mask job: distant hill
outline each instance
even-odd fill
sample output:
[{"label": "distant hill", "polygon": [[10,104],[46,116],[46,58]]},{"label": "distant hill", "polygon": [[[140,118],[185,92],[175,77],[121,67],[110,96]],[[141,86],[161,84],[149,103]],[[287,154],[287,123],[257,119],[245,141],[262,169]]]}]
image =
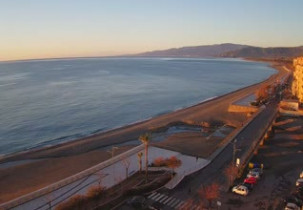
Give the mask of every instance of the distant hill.
[{"label": "distant hill", "polygon": [[184,47],[180,48],[175,48],[171,49],[154,51],[137,54],[136,56],[153,57],[217,57],[221,56],[221,55],[229,52],[239,50],[249,46],[245,45],[242,45],[226,43],[226,44],[209,45],[201,46]]},{"label": "distant hill", "polygon": [[153,57],[190,57],[194,58],[205,57],[236,57],[256,59],[290,59],[299,56],[303,56],[303,46],[297,47],[287,47],[265,48],[257,47],[245,45],[227,43],[225,44],[207,45],[201,46],[197,46],[177,48],[147,52],[134,55],[132,56]]},{"label": "distant hill", "polygon": [[291,58],[303,55],[303,46],[299,46],[301,47],[282,47],[270,48],[252,47],[248,47],[224,53],[220,56],[227,57],[233,57],[254,58],[259,58],[274,59],[287,58]]}]

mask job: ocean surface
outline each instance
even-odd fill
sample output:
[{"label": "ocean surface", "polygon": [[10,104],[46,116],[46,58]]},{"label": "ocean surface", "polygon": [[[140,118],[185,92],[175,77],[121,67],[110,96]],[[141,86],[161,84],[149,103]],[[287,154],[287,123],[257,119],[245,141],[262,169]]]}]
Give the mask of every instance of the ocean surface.
[{"label": "ocean surface", "polygon": [[182,108],[190,106],[207,99],[218,96],[261,81],[277,72],[265,63],[251,62],[238,59],[188,59],[166,58],[82,58],[80,59],[66,59],[40,60],[9,62],[0,62],[0,154],[7,154],[34,148],[61,143],[143,120]]}]

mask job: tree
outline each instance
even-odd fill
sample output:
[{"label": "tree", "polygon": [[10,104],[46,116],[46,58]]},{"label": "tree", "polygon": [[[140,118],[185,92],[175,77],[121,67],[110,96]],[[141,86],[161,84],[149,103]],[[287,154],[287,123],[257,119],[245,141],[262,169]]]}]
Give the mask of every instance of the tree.
[{"label": "tree", "polygon": [[138,152],[140,153],[137,153],[137,155],[139,163],[139,171],[141,174],[142,170],[142,157],[143,153],[142,152]]},{"label": "tree", "polygon": [[238,169],[235,165],[231,163],[231,164],[227,166],[224,170],[224,174],[226,175],[228,182],[229,186],[231,186],[238,173]]},{"label": "tree", "polygon": [[128,170],[130,165],[130,161],[129,158],[126,158],[122,160],[122,164],[125,166],[126,172],[126,178],[128,178]]},{"label": "tree", "polygon": [[101,196],[104,196],[106,188],[102,186],[93,186],[89,188],[86,195],[87,195],[87,199],[88,198],[95,200],[99,199]]},{"label": "tree", "polygon": [[166,164],[165,163],[164,161],[165,161],[163,157],[158,157],[154,159],[153,164],[155,167],[160,167]]},{"label": "tree", "polygon": [[139,138],[139,139],[145,146],[145,180],[147,183],[148,173],[148,149],[150,138],[150,134],[147,133],[142,135]]},{"label": "tree", "polygon": [[204,186],[201,187],[198,192],[200,196],[200,198],[205,198],[208,202],[210,208],[212,204],[212,201],[218,198],[220,193],[219,190],[219,185],[217,183],[213,183],[209,185],[204,187]]},{"label": "tree", "polygon": [[263,86],[259,88],[256,93],[256,98],[257,102],[261,103],[261,104],[268,99],[269,95],[269,90],[270,86]]},{"label": "tree", "polygon": [[177,159],[175,156],[171,156],[167,161],[167,167],[172,169],[174,173],[174,171],[175,169],[181,166],[182,163],[181,160]]}]

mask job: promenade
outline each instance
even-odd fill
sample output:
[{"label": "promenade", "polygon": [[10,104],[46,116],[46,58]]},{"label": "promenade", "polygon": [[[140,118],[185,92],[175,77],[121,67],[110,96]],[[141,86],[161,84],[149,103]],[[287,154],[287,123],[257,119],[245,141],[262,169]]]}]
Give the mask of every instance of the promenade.
[{"label": "promenade", "polygon": [[[67,178],[59,182],[14,200],[0,205],[0,208],[9,209],[16,209],[46,210],[51,207],[53,208],[60,203],[76,194],[85,194],[90,187],[100,185],[109,188],[119,183],[139,170],[137,153],[144,152],[144,145],[140,145],[126,152],[116,156],[91,168]],[[172,151],[151,146],[149,146],[148,154],[149,164],[156,158],[160,157],[167,158],[174,156],[182,161],[180,168],[175,169],[176,176],[167,184],[167,188],[172,188],[178,184],[182,179],[185,176],[206,166],[209,162],[209,160],[192,156],[184,155],[178,152]],[[126,167],[128,167],[128,174],[126,174]],[[143,157],[144,161],[144,154]]]}]

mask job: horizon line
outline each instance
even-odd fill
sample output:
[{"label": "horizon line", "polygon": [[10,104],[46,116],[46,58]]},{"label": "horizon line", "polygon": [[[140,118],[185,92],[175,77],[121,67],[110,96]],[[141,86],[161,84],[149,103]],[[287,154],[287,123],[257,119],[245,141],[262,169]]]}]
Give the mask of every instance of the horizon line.
[{"label": "horizon line", "polygon": [[99,55],[93,56],[72,56],[56,57],[52,57],[32,58],[17,59],[7,60],[0,60],[0,63],[18,62],[31,61],[38,61],[49,60],[72,59],[91,58],[105,58],[124,57],[131,57],[137,55],[158,51],[163,51],[173,49],[178,49],[194,47],[207,46],[224,45],[229,44],[238,45],[242,45],[246,47],[254,47],[267,49],[270,48],[292,48],[303,47],[303,45],[294,46],[290,46],[286,47],[287,46],[269,47],[263,47],[250,45],[242,44],[238,44],[227,42],[223,43],[217,44],[195,45],[192,45],[176,47],[161,49],[157,49],[149,51],[134,53],[127,54],[107,55],[103,55],[97,56]]}]

